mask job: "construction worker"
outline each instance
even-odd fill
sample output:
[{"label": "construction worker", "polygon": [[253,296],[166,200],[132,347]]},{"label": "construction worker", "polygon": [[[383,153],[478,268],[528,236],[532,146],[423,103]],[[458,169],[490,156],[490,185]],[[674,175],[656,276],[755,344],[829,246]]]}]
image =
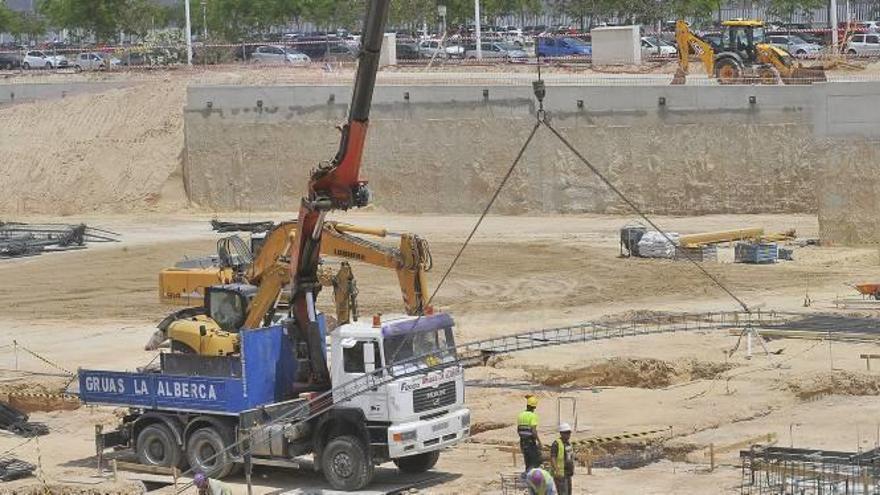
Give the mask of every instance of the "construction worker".
[{"label": "construction worker", "polygon": [[536,397],[532,395],[526,396],[527,401],[525,410],[519,413],[517,420],[517,430],[520,440],[520,445],[524,460],[525,468],[525,473],[534,468],[540,467],[541,463],[541,443],[537,432],[538,422],[538,417],[535,411],[539,402]]},{"label": "construction worker", "polygon": [[558,494],[552,475],[543,469],[539,468],[533,468],[526,473],[526,481],[529,491],[529,495],[556,495]]},{"label": "construction worker", "polygon": [[572,430],[569,424],[562,422],[559,426],[559,437],[551,444],[550,451],[550,458],[551,470],[559,495],[571,495],[572,491],[572,478],[574,474],[574,454],[570,439]]},{"label": "construction worker", "polygon": [[226,484],[214,479],[210,479],[202,472],[196,472],[194,476],[193,483],[197,488],[199,492],[199,495],[232,495],[232,491]]}]

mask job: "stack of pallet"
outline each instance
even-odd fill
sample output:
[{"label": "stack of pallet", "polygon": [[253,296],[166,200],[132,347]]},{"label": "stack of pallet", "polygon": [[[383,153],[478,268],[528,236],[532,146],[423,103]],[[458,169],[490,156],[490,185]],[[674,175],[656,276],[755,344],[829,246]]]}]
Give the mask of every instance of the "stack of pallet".
[{"label": "stack of pallet", "polygon": [[775,243],[754,243],[740,242],[735,245],[735,263],[766,264],[776,263],[778,256],[778,245]]},{"label": "stack of pallet", "polygon": [[701,262],[718,262],[718,253],[717,246],[713,244],[696,247],[688,247],[676,246],[675,253],[675,260],[689,260]]}]

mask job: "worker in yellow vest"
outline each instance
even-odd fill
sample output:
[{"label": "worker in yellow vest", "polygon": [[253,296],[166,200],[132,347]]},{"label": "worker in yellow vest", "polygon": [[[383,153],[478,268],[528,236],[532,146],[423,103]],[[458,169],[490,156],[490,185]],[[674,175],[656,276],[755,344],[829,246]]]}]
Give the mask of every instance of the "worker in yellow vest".
[{"label": "worker in yellow vest", "polygon": [[534,468],[540,467],[542,462],[541,453],[541,443],[537,433],[538,421],[538,417],[535,411],[539,402],[536,397],[532,395],[526,396],[527,401],[525,410],[519,413],[517,420],[517,431],[520,441],[520,445],[524,460],[525,468],[525,473]]},{"label": "worker in yellow vest", "polygon": [[569,424],[562,422],[559,426],[559,432],[560,436],[551,444],[550,453],[551,472],[559,495],[572,495],[572,478],[574,474],[574,454],[570,439],[572,430]]},{"label": "worker in yellow vest", "polygon": [[529,491],[529,495],[558,495],[558,494],[552,475],[543,469],[539,468],[533,468],[526,473],[526,481]]}]

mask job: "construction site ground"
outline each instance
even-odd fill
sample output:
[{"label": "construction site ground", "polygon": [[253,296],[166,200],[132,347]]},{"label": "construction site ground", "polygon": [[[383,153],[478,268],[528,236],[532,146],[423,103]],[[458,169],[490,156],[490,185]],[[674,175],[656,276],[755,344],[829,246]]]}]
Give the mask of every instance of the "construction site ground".
[{"label": "construction site ground", "polygon": [[[557,396],[578,398],[577,439],[670,428],[669,432],[594,449],[593,456],[640,450],[640,442],[662,440],[662,459],[638,469],[596,468],[589,477],[581,466],[575,480],[576,493],[615,494],[644,493],[739,493],[738,448],[724,448],[773,433],[778,444],[844,450],[873,447],[878,442],[880,375],[867,369],[859,354],[877,352],[875,344],[786,339],[770,341],[771,359],[759,353],[749,361],[742,349],[728,357],[738,338],[726,331],[636,337],[538,350],[493,360],[488,367],[467,370],[467,402],[473,411],[473,437],[468,443],[443,453],[436,469],[445,474],[441,483],[422,489],[424,493],[500,493],[500,475],[523,469],[516,451],[515,418],[529,391],[540,397],[541,436],[547,443],[554,438]],[[154,359],[143,347],[159,320],[173,308],[157,302],[157,270],[183,258],[213,252],[217,237],[208,224],[213,215],[192,209],[178,212],[128,215],[76,215],[75,220],[121,233],[122,243],[96,245],[84,250],[0,262],[2,313],[0,317],[0,398],[11,392],[56,393],[68,380],[62,372],[78,368],[133,369]],[[618,229],[633,218],[622,216],[489,216],[433,304],[455,315],[459,342],[526,330],[612,317],[624,318],[666,311],[700,312],[737,309],[736,305],[693,267],[678,261],[618,258]],[[834,297],[856,295],[849,284],[879,276],[878,250],[811,246],[795,248],[794,261],[765,266],[734,264],[728,249],[720,249],[721,262],[703,265],[755,309],[795,311],[834,311]],[[47,422],[52,433],[31,441],[0,435],[0,453],[13,448],[14,455],[40,465],[37,478],[0,485],[0,491],[26,487],[67,486],[67,493],[93,493],[90,478],[95,473],[94,424],[114,425],[118,411],[100,406],[71,410],[52,400],[18,398],[19,404],[61,409],[32,413],[32,420]],[[471,216],[406,216],[373,211],[339,215],[335,218],[358,224],[419,233],[431,241],[434,258],[431,286],[441,277],[476,218]],[[656,219],[666,229],[683,232],[709,231],[760,225],[770,232],[795,228],[801,237],[815,237],[818,223],[812,215],[720,215]],[[362,316],[400,311],[399,292],[392,272],[355,264]],[[257,467],[255,493],[284,493],[316,478],[310,474]],[[225,219],[254,220],[289,218],[289,212],[221,216]],[[129,493],[137,488],[123,483],[103,485],[104,493]],[[21,215],[16,220],[70,222],[72,218]],[[708,445],[718,450],[716,470],[709,472]],[[230,479],[237,493],[244,493],[242,476]],[[328,294],[321,295],[324,309],[330,309]],[[27,353],[26,348],[45,358],[51,365]],[[808,293],[812,307],[802,307]]]}]

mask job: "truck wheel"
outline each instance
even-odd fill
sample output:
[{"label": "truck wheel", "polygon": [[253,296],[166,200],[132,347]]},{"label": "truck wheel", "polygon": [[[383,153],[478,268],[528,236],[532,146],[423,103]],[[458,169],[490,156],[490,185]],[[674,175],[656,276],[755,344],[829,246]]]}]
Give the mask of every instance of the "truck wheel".
[{"label": "truck wheel", "polygon": [[352,436],[340,436],[330,441],[326,446],[321,455],[321,465],[325,478],[335,489],[348,491],[361,489],[368,485],[372,479],[374,472],[374,467],[362,442]]},{"label": "truck wheel", "polygon": [[415,474],[423,473],[433,468],[438,461],[440,455],[440,451],[434,451],[396,459],[393,461],[400,471],[404,473]]},{"label": "truck wheel", "polygon": [[223,478],[233,470],[232,453],[226,450],[227,445],[223,437],[212,426],[198,430],[191,434],[187,441],[186,455],[190,466],[194,471],[200,471],[213,478]]},{"label": "truck wheel", "polygon": [[163,424],[152,424],[145,427],[138,435],[136,443],[137,449],[137,455],[139,463],[146,465],[168,467],[179,466],[181,462],[181,451],[176,442],[173,434],[169,428]]}]

